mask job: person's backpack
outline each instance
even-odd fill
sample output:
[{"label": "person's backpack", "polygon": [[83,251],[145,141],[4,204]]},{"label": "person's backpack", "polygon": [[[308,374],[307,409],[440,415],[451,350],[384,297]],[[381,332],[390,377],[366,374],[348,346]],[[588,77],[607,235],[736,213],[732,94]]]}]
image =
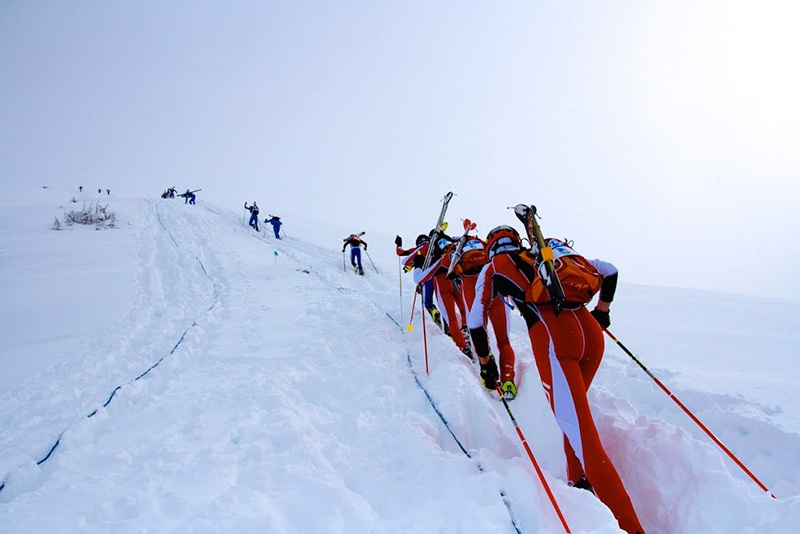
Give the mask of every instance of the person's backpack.
[{"label": "person's backpack", "polygon": [[488,255],[483,242],[477,238],[470,238],[463,246],[459,262],[462,272],[468,275],[478,273],[488,261]]},{"label": "person's backpack", "polygon": [[[592,264],[563,241],[553,238],[545,239],[545,244],[552,249],[554,265],[556,269],[556,274],[561,284],[564,294],[566,303],[577,305],[587,304],[600,289],[603,278]],[[539,275],[535,277],[526,293],[526,301],[538,304],[548,304],[551,300],[546,288],[541,278],[545,268],[543,261],[537,264],[533,255],[524,251],[520,256],[526,261],[534,265]]]}]

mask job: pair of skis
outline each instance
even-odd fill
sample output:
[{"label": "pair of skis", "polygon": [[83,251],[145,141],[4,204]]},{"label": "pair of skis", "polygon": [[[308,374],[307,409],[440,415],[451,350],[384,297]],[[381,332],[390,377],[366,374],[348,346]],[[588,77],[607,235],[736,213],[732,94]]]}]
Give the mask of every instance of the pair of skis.
[{"label": "pair of skis", "polygon": [[538,267],[538,273],[551,299],[551,305],[555,314],[558,315],[563,308],[566,300],[562,286],[556,272],[552,248],[546,245],[540,226],[536,220],[537,214],[536,206],[519,204],[514,207],[515,214],[524,225],[531,249],[531,253],[535,256]]},{"label": "pair of skis", "polygon": [[453,195],[453,192],[448,192],[442,200],[443,204],[435,227],[430,237],[431,240],[428,244],[428,250],[424,261],[422,270],[425,271],[430,265],[433,255],[435,245],[432,241],[436,236],[437,233],[443,231],[444,218],[450,201]]}]

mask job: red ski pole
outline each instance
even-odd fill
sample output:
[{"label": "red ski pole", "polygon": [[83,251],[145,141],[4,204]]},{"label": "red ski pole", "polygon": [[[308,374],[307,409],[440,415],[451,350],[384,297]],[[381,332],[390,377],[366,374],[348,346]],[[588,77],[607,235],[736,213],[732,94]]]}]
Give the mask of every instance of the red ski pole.
[{"label": "red ski pole", "polygon": [[642,362],[638,360],[634,354],[630,351],[608,330],[604,329],[605,333],[650,377],[716,444],[765,492],[769,493],[772,498],[777,498],[725,445],[679,400],[656,376],[655,376],[648,370]]},{"label": "red ski pole", "polygon": [[507,402],[504,397],[499,385],[495,384],[498,393],[515,428],[524,448],[527,453],[540,480],[567,534],[571,533],[570,529],[560,508],[532,452]]},{"label": "red ski pole", "polygon": [[423,309],[422,316],[423,338],[424,347],[425,363],[426,375],[429,375],[428,350],[427,345],[426,324],[425,313]]},{"label": "red ski pole", "polygon": [[412,305],[409,323],[406,328],[406,330],[410,332],[413,331],[413,318],[416,300],[417,296],[417,292],[415,290],[414,295],[414,297],[412,301]]}]

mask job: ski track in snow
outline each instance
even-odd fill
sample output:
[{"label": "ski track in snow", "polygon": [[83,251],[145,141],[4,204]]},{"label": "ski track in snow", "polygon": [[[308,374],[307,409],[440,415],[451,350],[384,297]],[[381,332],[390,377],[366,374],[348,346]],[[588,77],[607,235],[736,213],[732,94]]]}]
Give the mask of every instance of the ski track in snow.
[{"label": "ski track in snow", "polygon": [[[430,375],[425,374],[418,306],[413,333],[404,333],[390,318],[405,326],[410,308],[398,317],[396,273],[377,275],[366,255],[364,278],[343,267],[337,252],[291,237],[278,241],[242,226],[236,215],[204,203],[189,207],[177,202],[140,201],[135,209],[135,252],[134,303],[110,335],[92,337],[83,354],[52,366],[3,396],[0,473],[7,485],[0,494],[0,518],[10,532],[119,531],[199,532],[516,532],[558,532],[562,529],[501,404],[481,388],[475,372],[446,337],[428,324]],[[800,518],[798,497],[776,501],[762,494],[611,341],[590,397],[602,437],[649,532],[783,532]],[[769,423],[771,409],[738,397],[675,387],[674,391],[732,449],[780,496],[798,495],[796,461],[786,473],[773,459],[800,449],[799,435]],[[511,407],[574,532],[619,532],[609,511],[592,495],[565,486],[561,438],[541,389],[520,317],[513,319],[520,392]],[[462,453],[415,381],[414,373],[471,457]],[[706,511],[730,507],[729,522]],[[60,436],[59,446],[45,463],[36,465]],[[651,404],[633,406],[626,398],[647,398]],[[752,444],[747,435],[756,432],[769,435]]]}]

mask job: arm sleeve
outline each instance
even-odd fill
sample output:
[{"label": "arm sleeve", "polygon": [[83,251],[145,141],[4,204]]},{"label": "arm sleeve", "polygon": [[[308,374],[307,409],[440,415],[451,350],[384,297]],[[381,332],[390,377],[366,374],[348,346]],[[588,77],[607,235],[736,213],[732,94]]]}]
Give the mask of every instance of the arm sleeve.
[{"label": "arm sleeve", "polygon": [[442,257],[431,265],[424,271],[420,268],[415,268],[414,273],[414,282],[418,284],[424,283],[431,279],[436,272],[441,266],[442,261]]},{"label": "arm sleeve", "polygon": [[598,271],[603,278],[600,291],[599,299],[605,302],[612,302],[614,298],[616,290],[618,278],[618,269],[611,263],[596,259],[589,261]]}]

